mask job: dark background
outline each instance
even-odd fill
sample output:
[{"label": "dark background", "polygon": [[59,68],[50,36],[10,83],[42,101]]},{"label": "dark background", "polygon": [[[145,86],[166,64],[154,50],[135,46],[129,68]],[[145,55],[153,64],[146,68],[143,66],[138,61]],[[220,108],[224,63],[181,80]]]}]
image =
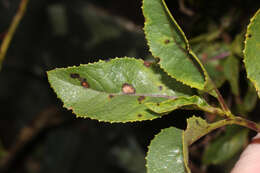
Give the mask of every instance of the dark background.
[{"label": "dark background", "polygon": [[[1,160],[4,164],[0,170],[4,172],[53,173],[51,172],[70,173],[92,172],[99,173],[138,173],[145,172],[144,163],[144,157],[151,139],[163,128],[174,126],[185,129],[186,125],[185,119],[194,114],[204,116],[201,111],[187,111],[177,110],[161,119],[137,123],[115,124],[104,123],[93,120],[76,118],[71,112],[62,108],[62,104],[48,84],[46,71],[59,67],[64,67],[98,61],[100,59],[106,59],[127,56],[141,58],[151,58],[142,29],[144,20],[142,13],[140,0],[63,0],[30,0],[26,14],[20,24],[8,51],[0,75],[0,141],[4,155]],[[217,27],[221,25],[225,17],[231,19],[232,23],[225,31],[229,39],[233,40],[236,35],[244,31],[251,17],[260,6],[260,0],[220,0],[216,1],[200,0],[185,0],[186,7],[193,11],[193,15],[189,16],[186,11],[180,10],[178,0],[168,0],[167,2],[175,17],[189,39],[209,31],[208,26],[213,23]],[[19,5],[20,0],[0,0],[0,37],[5,33]],[[225,83],[221,90],[224,95],[228,95],[229,88]],[[251,113],[252,117],[256,116],[257,108]],[[218,172],[220,168],[213,167]]]}]

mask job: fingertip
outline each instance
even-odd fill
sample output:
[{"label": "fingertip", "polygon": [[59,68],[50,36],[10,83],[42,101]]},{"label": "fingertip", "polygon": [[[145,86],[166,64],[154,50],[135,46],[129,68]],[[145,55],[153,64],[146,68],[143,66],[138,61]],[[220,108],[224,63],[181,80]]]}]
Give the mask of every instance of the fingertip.
[{"label": "fingertip", "polygon": [[231,172],[232,173],[259,173],[260,171],[260,133],[258,133],[252,140],[251,142],[246,148],[241,155],[240,158],[236,164]]}]

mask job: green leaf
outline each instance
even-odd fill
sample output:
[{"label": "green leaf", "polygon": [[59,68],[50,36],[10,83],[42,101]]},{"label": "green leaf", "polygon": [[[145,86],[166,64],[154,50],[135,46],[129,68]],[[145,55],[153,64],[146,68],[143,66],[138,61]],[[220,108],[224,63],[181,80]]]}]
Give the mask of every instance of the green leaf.
[{"label": "green leaf", "polygon": [[192,144],[201,137],[208,133],[209,131],[210,124],[209,124],[203,119],[199,117],[193,116],[187,120],[187,127],[184,133],[184,137],[186,142],[188,146]]},{"label": "green leaf", "polygon": [[249,25],[248,26],[246,36],[244,54],[244,61],[247,73],[247,75],[250,80],[254,85],[258,93],[259,98],[260,96],[260,8],[256,13],[251,20]]},{"label": "green leaf", "polygon": [[225,82],[226,78],[224,74],[224,69],[223,71],[222,63],[227,57],[230,53],[230,49],[228,45],[222,42],[207,42],[203,41],[205,42],[200,42],[196,44],[192,44],[192,49],[193,47],[194,51],[198,56],[203,63],[207,72],[214,82],[217,88],[221,87],[224,82]]},{"label": "green leaf", "polygon": [[244,33],[241,33],[237,35],[236,36],[234,40],[231,45],[231,49],[232,53],[240,57],[243,57],[243,47]]},{"label": "green leaf", "polygon": [[148,44],[152,53],[154,57],[159,58],[160,60],[159,64],[169,75],[177,80],[182,82],[192,87],[202,90],[204,89],[205,81],[204,76],[200,68],[195,65],[200,63],[190,55],[188,42],[183,32],[177,23],[171,15],[165,4],[163,0],[143,0],[143,12],[145,19],[145,24],[144,29]]},{"label": "green leaf", "polygon": [[147,161],[147,172],[150,173],[185,173],[190,171],[185,169],[185,164],[189,162],[187,160],[188,158],[184,156],[186,155],[184,149],[185,147],[187,152],[187,148],[188,147],[183,144],[183,130],[178,129],[173,127],[169,127],[171,128],[164,129],[158,134],[155,137],[151,142],[146,159]]},{"label": "green leaf", "polygon": [[102,121],[115,122],[127,122],[149,120],[161,117],[160,114],[150,111],[144,104],[148,102],[160,102],[169,99],[173,99],[182,96],[187,96],[191,93],[189,88],[169,77],[156,66],[152,66],[148,67],[144,61],[131,58],[123,58],[121,59],[114,59],[108,62],[102,61],[92,64],[83,65],[66,68],[59,68],[48,72],[48,78],[51,85],[57,95],[63,102],[65,107],[71,110],[79,117],[86,117]]},{"label": "green leaf", "polygon": [[167,113],[176,109],[181,108],[197,109],[202,110],[208,112],[214,113],[218,112],[218,114],[224,114],[220,109],[213,107],[207,104],[206,101],[198,96],[192,96],[190,97],[179,97],[175,99],[166,100],[159,103],[150,102],[146,103],[146,106],[151,110],[157,113]]},{"label": "green leaf", "polygon": [[249,130],[247,129],[242,128],[238,126],[229,126],[226,128],[225,135],[221,134],[210,143],[207,146],[205,152],[204,150],[203,159],[203,163],[207,165],[212,164],[220,164],[226,162],[242,150],[247,141],[247,138]]},{"label": "green leaf", "polygon": [[241,126],[245,126],[245,119],[238,117],[230,119],[225,119],[212,123],[207,123],[206,120],[203,119],[199,117],[193,116],[187,120],[187,127],[184,133],[184,139],[188,146],[192,144],[197,140],[203,136],[218,128],[228,125],[236,124]]},{"label": "green leaf", "polygon": [[[242,129],[241,127],[235,126],[228,126],[225,135],[222,135],[216,140],[207,148],[205,154],[204,152],[203,160],[205,164],[217,164],[222,163],[227,160],[234,156],[237,152],[241,150],[247,139],[248,129]],[[214,123],[207,123],[204,119],[197,117],[193,116],[187,120],[187,128],[184,132],[184,140],[187,146],[189,146],[203,136],[218,128],[228,125],[236,124],[244,126],[241,122],[245,120],[238,117],[234,119],[226,119],[218,121]]]},{"label": "green leaf", "polygon": [[[210,124],[201,118],[193,116],[187,120],[188,127],[185,131],[171,127],[163,130],[157,135],[155,137],[150,144],[146,160],[147,160],[147,165],[148,173],[166,173],[170,172],[175,173],[179,173],[190,172],[188,165],[188,147],[197,140],[203,136],[220,127],[227,125],[233,124],[237,124],[241,125],[242,119],[238,117],[233,119],[226,119]],[[246,135],[249,130],[246,130]],[[244,135],[239,136],[244,138]]]},{"label": "green leaf", "polygon": [[231,87],[232,93],[237,96],[239,95],[239,63],[238,59],[233,56],[230,56],[226,59],[225,60],[223,65],[224,69],[224,74],[229,82]]},{"label": "green leaf", "polygon": [[243,100],[243,105],[242,105],[246,112],[251,112],[254,108],[255,107],[257,102],[257,97],[258,99],[256,91],[252,83],[249,83],[249,85],[245,96]]}]

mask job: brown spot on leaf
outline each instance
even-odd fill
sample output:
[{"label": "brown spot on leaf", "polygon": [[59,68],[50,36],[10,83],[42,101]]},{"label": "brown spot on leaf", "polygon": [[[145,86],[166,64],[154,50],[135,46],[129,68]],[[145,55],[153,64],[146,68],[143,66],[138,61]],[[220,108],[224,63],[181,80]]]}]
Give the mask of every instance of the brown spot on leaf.
[{"label": "brown spot on leaf", "polygon": [[156,103],[157,106],[160,106],[160,103]]},{"label": "brown spot on leaf", "polygon": [[152,63],[153,62],[145,61],[144,60],[144,64],[146,67],[150,67]]},{"label": "brown spot on leaf", "polygon": [[139,114],[136,116],[141,117],[142,117],[142,114]]},{"label": "brown spot on leaf", "polygon": [[81,81],[81,86],[83,86],[85,88],[89,88],[89,86],[88,82],[84,81]]},{"label": "brown spot on leaf", "polygon": [[252,34],[248,34],[248,38],[251,38],[252,36]]},{"label": "brown spot on leaf", "polygon": [[139,96],[138,99],[139,104],[143,103],[142,102],[145,98],[145,96]]},{"label": "brown spot on leaf", "polygon": [[159,86],[159,90],[162,91],[163,87],[164,86]]},{"label": "brown spot on leaf", "polygon": [[127,83],[124,83],[122,86],[122,92],[125,94],[135,94],[136,91],[134,87],[131,85]]},{"label": "brown spot on leaf", "polygon": [[166,44],[170,43],[170,41],[171,40],[167,39],[163,42]]},{"label": "brown spot on leaf", "polygon": [[77,73],[71,73],[70,76],[72,78],[80,78],[80,75]]},{"label": "brown spot on leaf", "polygon": [[113,94],[109,94],[109,96],[108,96],[110,99],[114,97],[114,95]]}]

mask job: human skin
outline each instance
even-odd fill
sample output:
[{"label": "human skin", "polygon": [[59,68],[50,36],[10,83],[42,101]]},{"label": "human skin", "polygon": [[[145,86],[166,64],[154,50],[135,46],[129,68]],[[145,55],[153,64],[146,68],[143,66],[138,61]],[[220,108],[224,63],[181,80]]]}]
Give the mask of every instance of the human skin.
[{"label": "human skin", "polygon": [[252,140],[251,142],[243,152],[240,157],[240,158],[236,164],[231,172],[232,173],[260,173],[260,133],[258,133]]}]

